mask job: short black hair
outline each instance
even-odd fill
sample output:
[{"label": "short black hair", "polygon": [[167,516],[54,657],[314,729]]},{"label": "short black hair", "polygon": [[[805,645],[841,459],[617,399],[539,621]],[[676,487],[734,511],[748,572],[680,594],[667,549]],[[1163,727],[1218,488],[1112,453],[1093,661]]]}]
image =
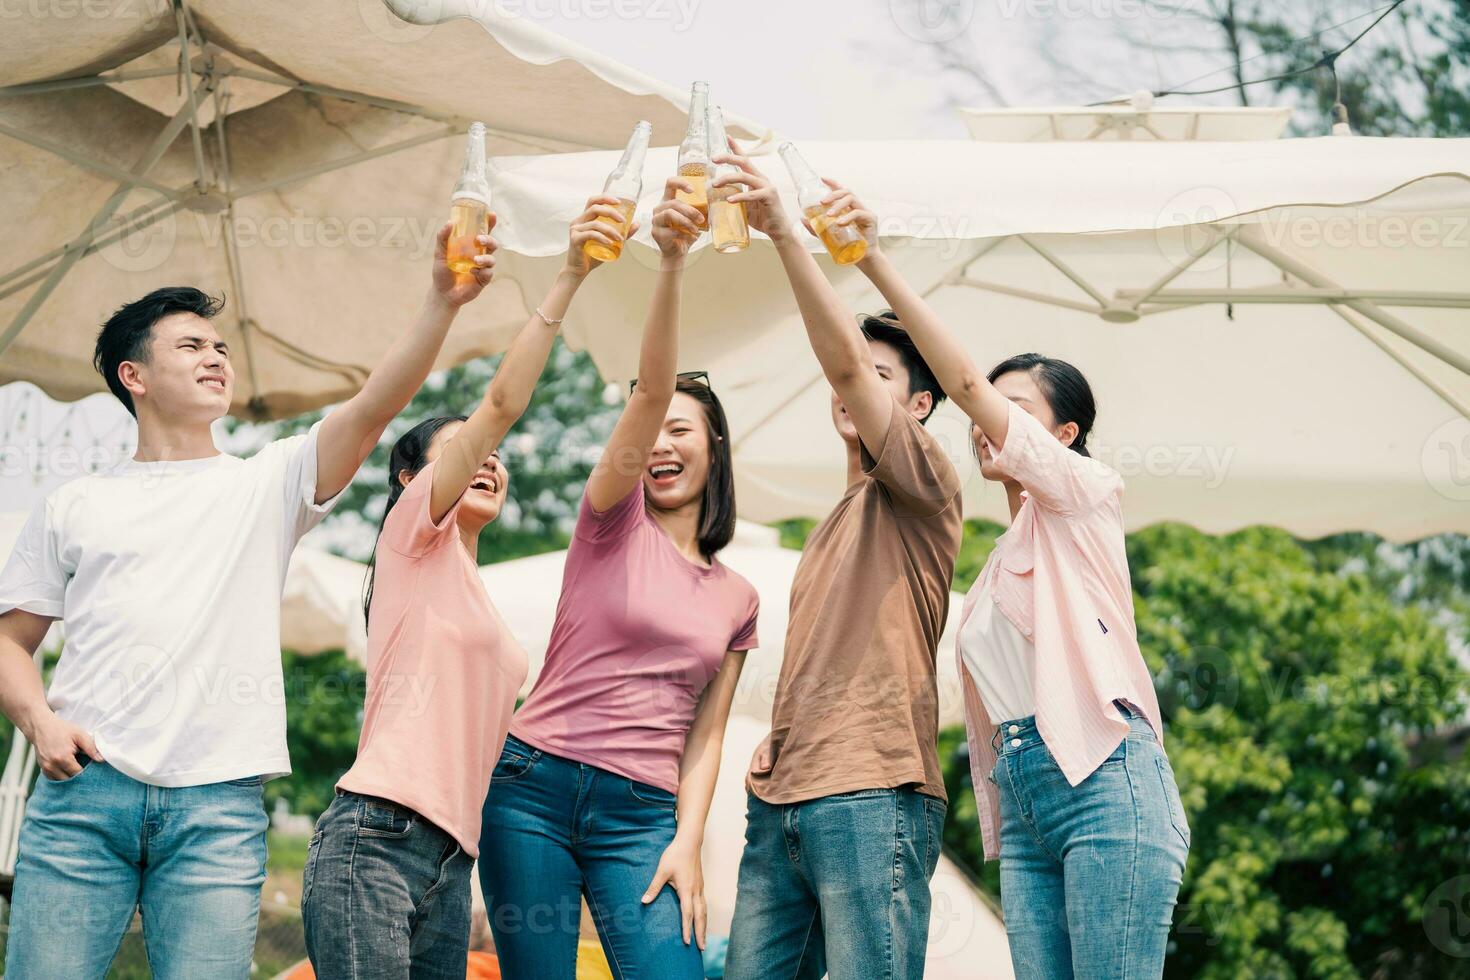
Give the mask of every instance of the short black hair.
[{"label": "short black hair", "polygon": [[194,287],[173,286],[157,289],[138,299],[120,306],[103,325],[96,341],[93,362],[95,368],[103,377],[112,392],[135,418],[136,412],[131,396],[118,377],[118,367],[125,361],[147,362],[152,327],[163,317],[179,312],[193,313],[205,319],[211,319],[219,313],[225,302],[223,297],[215,298]]},{"label": "short black hair", "polygon": [[932,399],[930,413],[920,420],[924,424],[946,396],[935,375],[924,359],[914,342],[892,310],[883,310],[876,314],[862,316],[860,324],[862,332],[869,341],[878,341],[888,344],[896,349],[909,376],[909,392],[910,396],[922,391],[929,391]]}]

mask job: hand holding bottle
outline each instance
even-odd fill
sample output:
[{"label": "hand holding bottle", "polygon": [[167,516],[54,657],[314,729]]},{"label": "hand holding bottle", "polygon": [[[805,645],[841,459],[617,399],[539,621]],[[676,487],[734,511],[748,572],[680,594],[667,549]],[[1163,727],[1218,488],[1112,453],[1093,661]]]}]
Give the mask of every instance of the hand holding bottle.
[{"label": "hand holding bottle", "polygon": [[605,193],[588,199],[584,212],[575,219],[570,227],[570,239],[566,262],[567,271],[580,278],[585,276],[593,269],[603,264],[605,260],[593,256],[609,254],[615,257],[619,254],[623,245],[638,229],[638,222],[629,222],[625,236],[623,202],[618,198]]},{"label": "hand holding bottle", "polygon": [[[459,307],[475,299],[492,280],[498,244],[489,233],[475,236],[475,241],[481,252],[472,256],[473,270],[463,273],[452,271],[447,260],[453,222],[446,222],[437,233],[432,278],[432,291],[452,307]],[[487,218],[487,232],[494,229],[497,219],[492,211]]]},{"label": "hand holding bottle", "polygon": [[745,189],[725,199],[733,204],[745,204],[748,225],[765,234],[775,242],[790,234],[793,227],[773,183],[730,141],[727,150],[714,156],[713,162],[732,165],[735,169],[715,179],[715,184],[721,186],[737,183],[745,185]]},{"label": "hand holding bottle", "polygon": [[689,182],[677,176],[668,178],[663,198],[653,211],[652,235],[662,254],[667,258],[683,257],[698,238],[703,228],[703,214],[694,206],[678,198],[680,194],[689,195],[693,189]]},{"label": "hand holding bottle", "polygon": [[[823,177],[822,182],[831,191],[819,201],[825,211],[823,216],[836,228],[852,228],[866,244],[866,251],[859,264],[876,256],[879,250],[878,222],[875,214],[866,208],[851,190],[833,180]],[[804,217],[803,224],[813,235],[819,235],[810,220]]]}]

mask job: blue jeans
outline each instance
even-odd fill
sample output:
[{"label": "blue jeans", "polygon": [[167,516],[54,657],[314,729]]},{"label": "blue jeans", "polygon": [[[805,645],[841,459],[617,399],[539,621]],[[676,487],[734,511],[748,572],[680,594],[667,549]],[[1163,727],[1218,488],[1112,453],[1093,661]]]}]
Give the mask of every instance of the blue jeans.
[{"label": "blue jeans", "polygon": [[386,801],[340,790],[318,822],[309,846],[303,880],[302,911],[307,951],[319,980],[342,978],[461,978],[465,977],[470,931],[470,876],[473,862],[452,836],[408,808]]},{"label": "blue jeans", "polygon": [[640,901],[676,831],[675,796],[665,790],[539,750],[511,736],[495,768],[483,811],[479,874],[500,966],[508,980],[574,980],[581,901],[584,892],[614,977],[618,980],[702,980],[704,974],[699,946],[683,942],[681,910],[674,889],[667,885],[648,906]]},{"label": "blue jeans", "polygon": [[20,837],[4,975],[9,980],[90,980],[103,978],[136,911],[141,908],[146,951],[152,974],[158,980],[248,977],[256,937],[260,889],[265,879],[267,819],[259,777],[189,787],[165,788],[144,784],[103,763],[90,762],[76,776],[57,782],[41,776],[28,803]]},{"label": "blue jeans", "polygon": [[923,976],[931,905],[929,885],[941,852],[946,803],[909,788],[861,790],[787,805],[771,805],[749,794],[745,848],[740,866],[737,897],[726,963],[725,980],[815,980],[825,973],[835,980],[913,980]]},{"label": "blue jeans", "polygon": [[1147,721],[1133,714],[1129,733],[1101,766],[1074,788],[1068,783],[1036,729],[1034,716],[1001,724],[994,738],[998,759],[990,777],[998,787],[1001,820],[1000,843],[1002,906],[1017,980],[1033,978],[1157,978],[1162,976],[1168,935],[1189,846],[1189,831],[1170,764]]}]

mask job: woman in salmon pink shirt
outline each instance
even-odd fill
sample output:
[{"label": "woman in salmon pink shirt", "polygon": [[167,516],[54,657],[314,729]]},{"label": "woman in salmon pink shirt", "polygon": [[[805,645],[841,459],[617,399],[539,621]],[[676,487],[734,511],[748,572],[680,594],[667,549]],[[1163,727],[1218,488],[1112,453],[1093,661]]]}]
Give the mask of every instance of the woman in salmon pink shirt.
[{"label": "woman in salmon pink shirt", "polygon": [[1160,978],[1172,916],[1188,851],[1190,832],[1164,746],[1155,690],[1137,644],[1121,504],[1124,481],[1114,470],[1089,457],[1086,442],[1096,416],[1093,395],[1082,373],[1066,362],[1029,353],[1010,358],[982,376],[962,346],[877,247],[876,221],[848,191],[834,184],[828,205],[867,236],[870,249],[859,267],[886,298],[951,399],[969,416],[982,475],[1005,488],[1011,518],[965,602],[958,641],[972,773],[986,858],[1001,860],[1002,904],[1015,972],[1018,978]]},{"label": "woman in salmon pink shirt", "polygon": [[616,199],[595,197],[572,226],[566,266],[511,346],[470,417],[439,417],[420,422],[396,441],[389,460],[389,495],[365,601],[368,632],[367,687],[358,752],[310,841],[303,880],[302,909],[307,950],[318,978],[465,976],[470,928],[471,867],[479,849],[480,808],[527,668],[527,656],[509,632],[479,578],[476,557],[479,533],[499,516],[507,495],[508,477],[495,449],[527,406],[565,313],[593,264],[584,256],[583,243],[619,238]]},{"label": "woman in salmon pink shirt", "polygon": [[585,898],[616,979],[702,980],[705,913],[700,855],[704,826],[719,769],[723,733],[746,652],[756,646],[757,593],[715,556],[733,536],[735,516],[731,453],[724,413],[706,381],[676,376],[679,291],[687,246],[701,233],[700,213],[674,197],[688,183],[672,177],[652,222],[662,260],[642,341],[638,380],[587,487],[565,564],[563,586],[543,668],[530,695],[516,714],[484,806],[480,877],[501,969],[514,980],[570,980],[574,978],[581,900]]}]

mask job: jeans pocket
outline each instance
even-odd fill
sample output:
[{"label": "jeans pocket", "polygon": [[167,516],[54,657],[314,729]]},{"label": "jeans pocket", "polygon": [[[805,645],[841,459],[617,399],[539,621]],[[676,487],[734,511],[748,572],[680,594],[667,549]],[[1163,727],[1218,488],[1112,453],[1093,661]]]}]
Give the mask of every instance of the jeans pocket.
[{"label": "jeans pocket", "polygon": [[947,805],[938,799],[926,797],[923,801],[926,829],[925,873],[931,879],[936,870],[943,846],[943,832]]},{"label": "jeans pocket", "polygon": [[248,788],[259,788],[263,786],[263,778],[259,775],[238,778],[224,781],[224,785]]},{"label": "jeans pocket", "polygon": [[674,812],[677,806],[677,799],[675,795],[664,789],[652,785],[631,780],[627,780],[628,791],[635,800],[647,805]]},{"label": "jeans pocket", "polygon": [[492,772],[491,780],[492,784],[517,779],[529,772],[537,760],[539,754],[533,751],[529,754],[523,752],[518,743],[514,745],[507,742]]},{"label": "jeans pocket", "polygon": [[361,802],[357,816],[357,832],[360,836],[395,839],[405,838],[413,831],[416,816],[410,811],[387,802],[380,802],[368,799]]},{"label": "jeans pocket", "polygon": [[1183,808],[1171,765],[1165,755],[1161,751],[1156,760],[1156,764],[1169,813],[1171,824],[1182,840],[1187,850],[1191,843],[1191,832]]},{"label": "jeans pocket", "polygon": [[303,871],[302,894],[301,904],[304,910],[310,898],[324,833],[318,830],[310,839],[307,856]]}]

